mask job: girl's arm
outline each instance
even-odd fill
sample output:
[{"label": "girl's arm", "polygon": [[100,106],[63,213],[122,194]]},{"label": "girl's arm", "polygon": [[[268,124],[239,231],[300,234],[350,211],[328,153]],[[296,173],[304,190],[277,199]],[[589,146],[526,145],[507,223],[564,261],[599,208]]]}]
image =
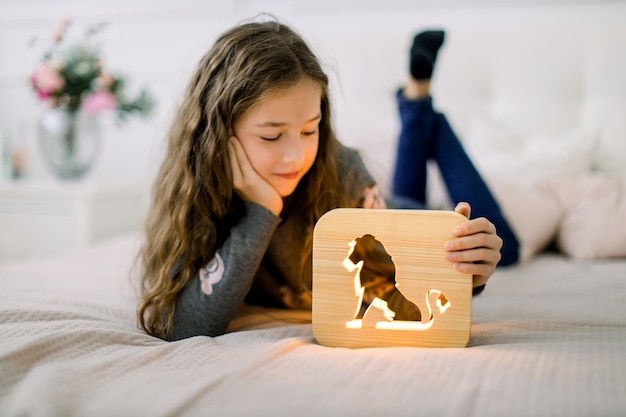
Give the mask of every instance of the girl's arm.
[{"label": "girl's arm", "polygon": [[283,201],[278,192],[255,171],[243,147],[237,138],[233,136],[229,140],[229,155],[234,189],[246,204],[246,213],[242,220],[230,230],[230,234],[223,246],[217,249],[214,259],[201,269],[195,279],[186,285],[179,298],[174,315],[174,324],[169,337],[173,340],[199,335],[217,336],[224,333],[230,322],[235,316],[240,305],[249,291],[272,236],[280,221],[279,215],[283,207]]},{"label": "girl's arm", "polygon": [[170,331],[168,340],[176,340],[199,335],[215,336],[223,334],[231,321],[237,313],[240,306],[248,292],[274,232],[281,219],[264,207],[252,202],[245,202],[246,214],[238,224],[232,228],[228,237],[222,247],[218,248],[212,261],[201,269],[182,291],[176,305],[173,327]]}]

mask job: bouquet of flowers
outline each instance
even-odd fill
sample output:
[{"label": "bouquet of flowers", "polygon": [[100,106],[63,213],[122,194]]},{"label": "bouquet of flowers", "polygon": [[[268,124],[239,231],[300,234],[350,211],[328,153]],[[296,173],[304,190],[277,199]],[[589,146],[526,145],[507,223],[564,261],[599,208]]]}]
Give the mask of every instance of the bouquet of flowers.
[{"label": "bouquet of flowers", "polygon": [[53,106],[75,113],[79,110],[92,114],[105,110],[115,110],[119,120],[125,120],[126,116],[134,112],[146,117],[154,108],[154,101],[146,89],[141,90],[134,98],[129,98],[125,91],[125,80],[123,76],[115,75],[105,70],[101,59],[99,46],[95,41],[96,36],[105,26],[104,22],[88,27],[83,40],[66,45],[66,35],[72,21],[68,18],[64,18],[52,35],[52,45],[45,51],[41,60],[30,78],[30,84],[40,100],[49,102]]}]

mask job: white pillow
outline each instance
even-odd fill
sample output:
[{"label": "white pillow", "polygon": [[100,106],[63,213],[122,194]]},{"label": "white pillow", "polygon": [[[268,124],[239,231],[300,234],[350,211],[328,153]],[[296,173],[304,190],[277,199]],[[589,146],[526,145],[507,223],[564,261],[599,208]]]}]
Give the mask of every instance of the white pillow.
[{"label": "white pillow", "polygon": [[554,240],[562,215],[562,210],[552,196],[548,194],[539,188],[504,179],[491,179],[488,183],[510,225],[517,236],[520,246],[520,262],[525,262],[544,249]]},{"label": "white pillow", "polygon": [[582,128],[556,134],[549,134],[545,133],[529,135],[521,135],[490,117],[483,116],[474,118],[471,123],[467,135],[464,141],[464,146],[477,167],[486,178],[502,178],[529,185],[559,175],[577,175],[591,171],[593,168],[596,139],[590,132]]},{"label": "white pillow", "polygon": [[624,223],[626,216],[626,179],[598,174],[588,174],[583,176],[554,178],[541,183],[538,187],[553,195],[563,211],[563,217],[560,224],[556,239],[557,247],[565,254],[574,258],[585,259],[620,257],[626,257],[626,227]]},{"label": "white pillow", "polygon": [[[563,211],[557,202],[549,193],[535,186],[525,184],[505,178],[493,177],[485,181],[499,204],[502,211],[516,235],[520,245],[520,262],[527,261],[554,241],[561,219]],[[444,182],[438,169],[435,165],[429,163],[429,183],[428,194],[429,208],[451,210],[453,209]]]}]

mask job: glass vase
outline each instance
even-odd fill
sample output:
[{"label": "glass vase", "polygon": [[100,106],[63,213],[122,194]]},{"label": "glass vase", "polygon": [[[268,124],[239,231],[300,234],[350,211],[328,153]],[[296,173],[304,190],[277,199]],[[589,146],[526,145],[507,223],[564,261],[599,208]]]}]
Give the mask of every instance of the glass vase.
[{"label": "glass vase", "polygon": [[97,157],[99,148],[101,132],[98,117],[75,110],[55,108],[44,112],[40,118],[38,127],[40,144],[44,160],[55,175],[62,179],[80,179],[90,170]]}]

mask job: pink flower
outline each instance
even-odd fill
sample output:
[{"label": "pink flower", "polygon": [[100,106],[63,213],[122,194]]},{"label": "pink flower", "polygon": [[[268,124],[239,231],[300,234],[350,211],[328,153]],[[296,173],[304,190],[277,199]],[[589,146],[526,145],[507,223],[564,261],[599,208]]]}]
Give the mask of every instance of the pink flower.
[{"label": "pink flower", "polygon": [[117,103],[115,96],[111,93],[107,91],[97,91],[90,95],[85,99],[83,103],[82,108],[85,112],[91,114],[96,113],[103,110],[111,110],[115,108]]},{"label": "pink flower", "polygon": [[43,100],[47,99],[55,93],[60,91],[64,87],[65,83],[64,79],[58,74],[57,70],[47,63],[40,64],[31,77],[31,82],[34,88],[37,92],[40,99]]}]

